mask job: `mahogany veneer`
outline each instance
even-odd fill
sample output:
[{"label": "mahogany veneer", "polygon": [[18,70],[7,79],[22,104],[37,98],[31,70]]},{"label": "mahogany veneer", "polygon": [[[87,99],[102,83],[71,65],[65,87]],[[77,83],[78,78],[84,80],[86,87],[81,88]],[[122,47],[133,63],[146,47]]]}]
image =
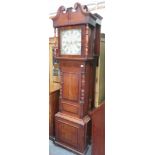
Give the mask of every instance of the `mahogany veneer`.
[{"label": "mahogany veneer", "polygon": [[53,139],[55,136],[55,115],[58,111],[59,107],[59,103],[60,87],[57,85],[59,84],[53,84],[52,87],[52,89],[49,94],[49,135],[50,139]]},{"label": "mahogany veneer", "polygon": [[[83,6],[79,3],[75,3],[74,8],[69,8],[65,9],[62,5],[58,10],[57,14],[53,19],[52,17],[53,23],[55,36],[56,38],[58,34],[58,46],[55,46],[54,51],[54,57],[59,61],[60,69],[60,78],[61,84],[60,95],[59,102],[60,100],[59,112],[55,116],[55,143],[73,151],[78,154],[84,155],[87,149],[88,143],[88,127],[90,122],[90,118],[88,115],[88,111],[92,109],[94,106],[95,77],[97,61],[99,54],[99,45],[100,39],[99,37],[102,17],[96,14],[90,13],[86,5]],[[74,54],[69,50],[74,50],[79,49],[79,45],[77,45],[72,32],[72,37],[65,37],[65,40],[63,39],[62,32],[66,31],[71,30],[70,33],[77,29],[80,29],[81,34],[79,35],[80,39],[80,43],[77,41],[80,46],[80,52]],[[63,54],[64,49],[67,50],[67,54]],[[61,48],[64,43],[65,45],[63,51]],[[65,43],[68,39],[69,38],[69,43]],[[72,38],[74,40],[72,43]]]},{"label": "mahogany veneer", "polygon": [[103,103],[98,107],[95,109],[90,113],[92,121],[92,155],[105,155],[105,102],[101,102]]},{"label": "mahogany veneer", "polygon": [[57,113],[55,116],[56,126],[56,139],[55,143],[62,146],[67,148],[81,155],[85,154],[85,153],[87,150],[88,135],[87,129],[87,125],[90,120],[90,118],[87,114],[83,119],[76,119],[65,114],[61,113]]},{"label": "mahogany veneer", "polygon": [[60,100],[60,112],[68,114],[71,116],[76,116],[74,117],[82,118],[86,115],[88,114],[88,110],[91,109],[91,105],[93,104],[93,92],[91,88],[93,82],[93,78],[94,70],[92,69],[94,65],[94,63],[92,60],[88,61],[78,61],[62,60],[60,61],[61,75],[61,84],[62,86]]}]

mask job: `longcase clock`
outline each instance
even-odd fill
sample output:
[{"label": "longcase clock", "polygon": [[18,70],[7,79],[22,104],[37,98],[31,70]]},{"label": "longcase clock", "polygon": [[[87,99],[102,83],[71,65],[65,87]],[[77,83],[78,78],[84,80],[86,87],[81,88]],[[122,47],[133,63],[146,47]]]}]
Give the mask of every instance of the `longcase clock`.
[{"label": "longcase clock", "polygon": [[94,105],[95,75],[95,70],[99,54],[100,30],[102,17],[97,14],[93,14],[89,12],[87,6],[83,6],[79,3],[75,3],[74,8],[67,8],[66,10],[64,6],[59,7],[57,14],[54,18],[52,18],[55,31],[55,37],[59,36],[58,37],[58,46],[55,50],[54,54],[55,58],[59,61],[61,86],[60,93],[59,112],[55,116],[55,143],[61,146],[71,150],[78,154],[83,155],[86,153],[88,144],[88,125],[91,121],[88,115],[88,111],[92,109]]}]

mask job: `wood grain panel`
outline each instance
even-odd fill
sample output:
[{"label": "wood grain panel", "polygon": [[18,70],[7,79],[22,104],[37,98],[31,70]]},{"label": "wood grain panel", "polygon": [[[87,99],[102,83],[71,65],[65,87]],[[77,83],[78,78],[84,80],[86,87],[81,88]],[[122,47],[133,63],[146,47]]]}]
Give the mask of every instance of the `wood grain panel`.
[{"label": "wood grain panel", "polygon": [[78,128],[62,122],[60,123],[59,121],[58,126],[58,133],[60,133],[59,135],[59,139],[63,142],[64,142],[70,145],[71,146],[75,147],[76,149],[78,146]]},{"label": "wood grain panel", "polygon": [[92,126],[92,155],[105,155],[105,102],[102,102],[102,104],[91,112]]},{"label": "wood grain panel", "polygon": [[64,111],[76,114],[78,114],[79,110],[78,106],[73,105],[71,104],[63,103],[63,109]]},{"label": "wood grain panel", "polygon": [[56,90],[50,93],[49,96],[49,135],[50,137],[54,137],[55,135],[55,122],[54,115],[58,112],[59,104],[59,93],[60,93],[59,89],[57,90]]},{"label": "wood grain panel", "polygon": [[88,115],[83,118],[84,119],[80,119],[73,117],[72,117],[66,114],[58,112],[55,116],[56,124],[56,134],[55,143],[61,146],[67,147],[69,149],[73,151],[74,150],[79,153],[76,154],[83,155],[84,155],[87,148],[87,141],[86,143],[87,135],[87,126],[90,121],[90,117]]},{"label": "wood grain panel", "polygon": [[79,87],[79,77],[77,73],[70,73],[64,72],[63,75],[63,81],[65,81],[63,84],[63,98],[70,100],[77,101],[78,101]]}]

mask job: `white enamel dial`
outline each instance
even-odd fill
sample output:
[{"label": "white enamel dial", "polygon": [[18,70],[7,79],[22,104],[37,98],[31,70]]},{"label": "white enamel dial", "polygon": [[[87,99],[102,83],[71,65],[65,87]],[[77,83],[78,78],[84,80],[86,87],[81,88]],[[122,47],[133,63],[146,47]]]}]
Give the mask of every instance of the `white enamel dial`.
[{"label": "white enamel dial", "polygon": [[65,30],[61,31],[60,38],[61,36],[61,54],[64,55],[81,55],[81,29],[68,29],[70,30]]}]

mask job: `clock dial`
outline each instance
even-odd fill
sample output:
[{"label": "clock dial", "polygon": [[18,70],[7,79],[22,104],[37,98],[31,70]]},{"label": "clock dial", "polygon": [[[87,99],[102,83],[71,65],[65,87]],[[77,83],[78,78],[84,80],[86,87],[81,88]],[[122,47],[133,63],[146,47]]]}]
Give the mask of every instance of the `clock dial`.
[{"label": "clock dial", "polygon": [[69,30],[65,30],[61,31],[60,38],[61,36],[61,54],[64,55],[81,55],[81,29],[71,29]]}]

